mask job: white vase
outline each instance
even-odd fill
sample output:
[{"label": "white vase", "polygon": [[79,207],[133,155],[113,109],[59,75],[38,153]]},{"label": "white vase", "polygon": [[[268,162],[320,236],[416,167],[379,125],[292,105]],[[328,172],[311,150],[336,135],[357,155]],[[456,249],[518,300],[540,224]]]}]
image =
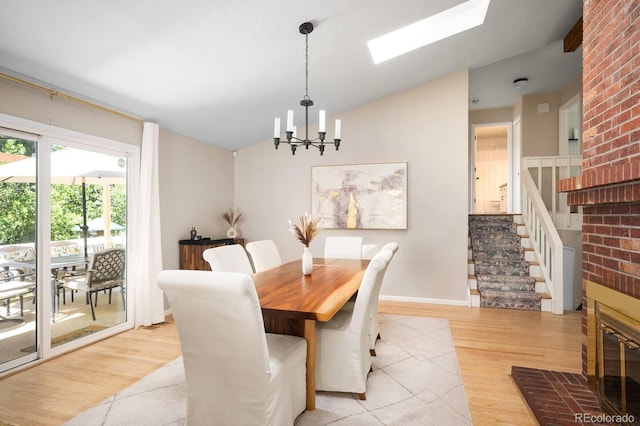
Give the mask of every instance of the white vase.
[{"label": "white vase", "polygon": [[227,230],[226,235],[229,238],[236,238],[238,234],[235,228],[232,226]]},{"label": "white vase", "polygon": [[304,247],[304,249],[302,257],[302,269],[303,275],[311,275],[313,268],[313,259],[312,254],[309,247]]}]

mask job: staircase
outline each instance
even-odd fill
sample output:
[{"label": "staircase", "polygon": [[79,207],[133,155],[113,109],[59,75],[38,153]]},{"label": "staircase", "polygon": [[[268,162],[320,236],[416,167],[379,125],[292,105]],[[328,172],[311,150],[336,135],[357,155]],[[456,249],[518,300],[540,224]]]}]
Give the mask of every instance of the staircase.
[{"label": "staircase", "polygon": [[468,252],[469,286],[470,306],[515,309],[538,311],[551,311],[550,297],[546,292],[546,283],[540,272],[527,236],[520,215],[469,215],[469,236],[470,248]]}]

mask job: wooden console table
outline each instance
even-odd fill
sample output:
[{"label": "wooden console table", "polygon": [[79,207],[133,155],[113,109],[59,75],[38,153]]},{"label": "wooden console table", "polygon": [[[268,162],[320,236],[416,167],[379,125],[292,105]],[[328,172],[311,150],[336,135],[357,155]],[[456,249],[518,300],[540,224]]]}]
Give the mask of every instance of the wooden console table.
[{"label": "wooden console table", "polygon": [[234,239],[230,238],[211,240],[213,239],[189,240],[179,240],[180,260],[180,269],[193,270],[211,270],[208,263],[203,258],[202,254],[206,249],[223,245],[238,244],[244,245],[244,238],[238,238]]}]

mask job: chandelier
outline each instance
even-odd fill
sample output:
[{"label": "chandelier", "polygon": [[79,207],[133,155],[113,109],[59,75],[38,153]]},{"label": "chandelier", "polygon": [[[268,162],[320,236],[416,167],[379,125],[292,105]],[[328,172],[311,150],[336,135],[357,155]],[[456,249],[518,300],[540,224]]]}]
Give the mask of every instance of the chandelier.
[{"label": "chandelier", "polygon": [[305,35],[305,97],[300,101],[300,105],[304,107],[305,111],[305,134],[304,139],[297,137],[297,133],[296,126],[293,125],[293,110],[288,110],[285,134],[286,136],[285,140],[281,140],[280,135],[280,118],[276,117],[274,123],[274,137],[273,135],[275,149],[277,149],[280,143],[288,143],[294,156],[299,146],[303,146],[308,150],[310,145],[318,149],[322,156],[326,145],[334,145],[337,151],[340,145],[341,122],[340,118],[335,120],[335,132],[334,139],[329,141],[324,140],[326,136],[325,123],[325,110],[319,110],[318,138],[309,139],[308,129],[309,107],[314,104],[310,98],[308,92],[308,34],[313,31],[313,24],[309,22],[305,22],[299,26],[300,33]]}]

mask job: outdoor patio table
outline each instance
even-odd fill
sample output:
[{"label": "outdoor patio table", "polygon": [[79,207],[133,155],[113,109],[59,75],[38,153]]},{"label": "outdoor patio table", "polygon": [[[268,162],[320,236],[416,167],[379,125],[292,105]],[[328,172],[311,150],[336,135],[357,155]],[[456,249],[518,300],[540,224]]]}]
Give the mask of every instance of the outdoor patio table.
[{"label": "outdoor patio table", "polygon": [[[51,313],[53,321],[55,322],[55,316],[57,311],[56,306],[55,299],[57,280],[57,271],[66,268],[75,268],[79,266],[84,266],[88,265],[88,259],[83,255],[72,255],[68,256],[50,257],[51,279],[52,303],[52,308]],[[3,263],[2,266],[12,268],[35,271],[36,267],[36,260],[28,260],[16,262],[15,261]]]}]

